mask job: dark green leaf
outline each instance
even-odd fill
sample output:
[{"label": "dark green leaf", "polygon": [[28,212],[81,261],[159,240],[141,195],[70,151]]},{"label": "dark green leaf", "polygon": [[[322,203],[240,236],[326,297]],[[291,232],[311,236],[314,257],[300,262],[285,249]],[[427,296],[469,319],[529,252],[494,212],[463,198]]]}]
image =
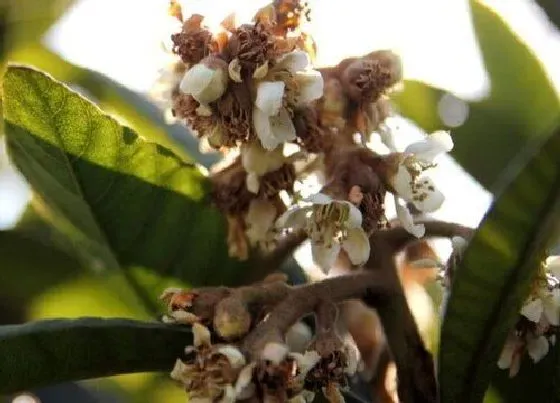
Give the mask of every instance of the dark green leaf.
[{"label": "dark green leaf", "polygon": [[560,214],[560,129],[538,147],[533,147],[514,163],[508,173],[511,180],[490,210],[472,241],[456,274],[442,327],[439,361],[439,377],[442,402],[479,402],[486,390],[507,334],[517,319],[519,310],[545,251],[547,244],[556,231]]},{"label": "dark green leaf", "polygon": [[[452,129],[455,146],[452,154],[460,164],[484,186],[492,191],[496,191],[496,180],[512,158],[529,143],[533,136],[548,135],[548,130],[560,115],[560,104],[556,93],[538,59],[495,12],[477,1],[471,1],[473,22],[485,65],[489,75],[491,88],[489,97],[480,102],[470,103],[468,119],[462,126]],[[404,115],[412,119],[428,132],[445,127],[438,114],[438,103],[445,92],[418,82],[405,82],[405,92],[395,97],[396,102]]]},{"label": "dark green leaf", "polygon": [[225,223],[220,213],[209,206],[207,198],[208,181],[197,166],[184,162],[162,146],[147,142],[127,127],[121,126],[83,98],[44,74],[29,68],[13,66],[9,68],[4,79],[4,110],[8,148],[13,160],[42,200],[43,215],[74,242],[77,249],[84,252],[89,265],[97,268],[138,267],[150,269],[164,276],[173,276],[196,285],[231,281],[239,264],[227,258]]},{"label": "dark green leaf", "polygon": [[560,347],[557,343],[542,360],[535,364],[527,354],[524,355],[522,361],[519,373],[511,379],[508,375],[509,371],[505,370],[496,369],[492,380],[492,387],[495,393],[500,396],[501,402],[508,403],[526,403],[532,401],[542,403],[549,403],[558,402],[559,397],[557,388],[558,374],[558,364],[560,357]]},{"label": "dark green leaf", "polygon": [[560,2],[557,0],[536,0],[537,4],[539,4],[547,15],[551,22],[560,28]]},{"label": "dark green leaf", "polygon": [[29,298],[55,284],[73,277],[79,272],[80,266],[79,262],[60,251],[47,246],[36,239],[32,239],[12,230],[13,231],[0,231],[0,270],[1,274],[0,289],[0,294],[7,296]]},{"label": "dark green leaf", "polygon": [[0,393],[10,393],[65,381],[109,376],[125,373],[156,371],[170,371],[175,360],[182,355],[185,347],[192,343],[192,334],[189,327],[173,326],[119,319],[82,318],[75,320],[56,320],[42,321],[20,325],[0,326]]}]

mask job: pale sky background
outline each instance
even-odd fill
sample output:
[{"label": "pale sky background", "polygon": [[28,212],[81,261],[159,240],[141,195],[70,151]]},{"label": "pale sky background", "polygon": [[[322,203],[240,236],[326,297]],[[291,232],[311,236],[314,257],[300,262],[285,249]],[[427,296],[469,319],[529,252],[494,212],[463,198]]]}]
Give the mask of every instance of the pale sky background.
[{"label": "pale sky background", "polygon": [[[341,2],[310,0],[314,20],[309,28],[319,47],[317,65],[333,64],[344,57],[362,54],[376,49],[390,48],[398,52],[403,59],[405,78],[417,79],[439,86],[467,99],[481,98],[487,91],[489,84],[473,34],[467,0],[345,0]],[[49,45],[70,61],[101,72],[137,91],[147,92],[158,75],[158,71],[168,59],[161,49],[161,41],[167,32],[165,15],[167,0],[80,0],[47,35],[46,40]],[[487,0],[486,3],[496,9],[542,60],[557,90],[560,86],[560,36],[530,0]],[[450,158],[444,158],[433,176],[447,198],[443,207],[434,216],[441,219],[452,220],[468,225],[478,225],[492,198]],[[14,173],[0,167],[0,229],[14,224],[28,195],[23,185],[14,179]],[[265,3],[259,0],[187,0],[190,10],[212,16],[215,22],[235,9],[248,18],[257,7]],[[409,123],[400,123],[398,145],[400,149],[423,135]]]}]

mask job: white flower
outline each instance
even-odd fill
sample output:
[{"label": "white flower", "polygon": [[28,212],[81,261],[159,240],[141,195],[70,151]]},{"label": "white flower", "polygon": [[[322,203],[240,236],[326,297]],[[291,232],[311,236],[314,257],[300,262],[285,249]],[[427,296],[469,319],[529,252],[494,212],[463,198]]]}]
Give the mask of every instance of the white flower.
[{"label": "white flower", "polygon": [[159,75],[153,86],[150,90],[149,95],[156,105],[162,109],[165,113],[165,117],[166,123],[171,124],[175,123],[178,120],[173,116],[171,111],[174,91],[176,91],[180,83],[184,76],[184,72],[181,68],[182,62],[173,62],[168,65],[159,71]]},{"label": "white flower", "polygon": [[431,178],[425,176],[421,176],[425,170],[433,166],[434,160],[438,155],[451,150],[453,146],[451,138],[448,132],[438,131],[429,136],[423,141],[412,144],[405,150],[398,164],[397,171],[390,181],[391,185],[398,196],[408,202],[412,202],[420,211],[427,212],[432,212],[439,208],[443,202],[444,198],[442,193],[436,189]]},{"label": "white flower", "polygon": [[216,100],[222,96],[227,87],[228,76],[226,70],[218,66],[210,66],[202,61],[191,68],[186,72],[180,84],[180,88],[184,93],[189,94],[202,105],[206,105]]},{"label": "white flower", "polygon": [[[424,175],[424,171],[434,166],[434,159],[442,153],[449,152],[453,147],[453,143],[448,131],[437,131],[432,134],[422,141],[409,145],[399,159],[396,171],[389,179],[389,183],[395,195],[407,202],[411,203],[419,210],[423,212],[432,212],[438,209],[444,201],[444,196],[436,187],[431,178]],[[405,229],[417,237],[422,237],[425,230],[424,226],[415,224],[409,212],[395,198],[395,203],[398,217]]]},{"label": "white flower", "polygon": [[548,324],[555,326],[558,326],[560,322],[560,289],[556,288],[551,291],[547,289],[541,290],[540,295],[536,298],[531,299],[524,304],[521,310],[521,314],[531,321],[537,323],[544,321]]},{"label": "white flower", "polygon": [[353,265],[359,265],[365,263],[369,257],[370,249],[369,240],[362,226],[362,216],[358,208],[348,201],[334,200],[326,195],[320,193],[308,198],[312,205],[295,206],[280,216],[276,223],[277,228],[290,228],[294,230],[305,230],[311,240],[313,260],[326,274],[330,270],[342,248],[346,251]]},{"label": "white flower", "polygon": [[[257,87],[257,94],[253,111],[253,123],[258,137],[263,147],[269,150],[275,149],[278,145],[296,139],[295,128],[289,112],[285,107],[286,83],[280,79],[272,81],[261,81]],[[278,59],[274,67],[268,70],[268,76],[273,78],[283,71],[290,73],[295,83],[296,94],[292,94],[292,102],[297,106],[310,102],[321,97],[323,92],[323,79],[319,72],[308,69],[309,63],[307,53],[300,51],[293,51]]]}]

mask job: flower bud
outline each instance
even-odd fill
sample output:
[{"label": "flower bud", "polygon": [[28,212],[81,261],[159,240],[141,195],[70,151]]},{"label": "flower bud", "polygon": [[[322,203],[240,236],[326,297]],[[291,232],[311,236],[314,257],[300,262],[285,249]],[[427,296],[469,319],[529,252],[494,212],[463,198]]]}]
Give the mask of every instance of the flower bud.
[{"label": "flower bud", "polygon": [[400,59],[397,55],[389,51],[380,51],[370,53],[364,57],[351,61],[344,69],[341,73],[341,81],[344,91],[349,98],[355,102],[366,103],[374,102],[388,89],[399,81],[402,77],[402,71]]},{"label": "flower bud", "polygon": [[221,337],[227,340],[232,340],[241,338],[248,332],[251,325],[251,316],[243,302],[238,298],[234,297],[230,297],[223,300],[217,305],[213,323],[214,328],[219,335]]},{"label": "flower bud", "polygon": [[192,96],[195,100],[204,105],[208,104],[216,100],[222,96],[227,88],[228,78],[228,68],[227,63],[217,57],[209,56],[194,66],[186,72],[180,84],[181,91]]}]

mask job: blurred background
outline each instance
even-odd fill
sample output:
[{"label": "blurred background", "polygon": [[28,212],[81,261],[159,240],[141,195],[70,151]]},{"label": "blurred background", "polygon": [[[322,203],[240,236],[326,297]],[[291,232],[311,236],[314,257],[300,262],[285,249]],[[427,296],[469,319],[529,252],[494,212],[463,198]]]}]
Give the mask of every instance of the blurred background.
[{"label": "blurred background", "polygon": [[[307,28],[318,44],[317,66],[336,64],[340,59],[384,48],[393,49],[403,57],[405,82],[394,98],[400,116],[389,121],[397,133],[397,146],[403,149],[407,144],[434,130],[448,128],[454,137],[455,150],[440,163],[433,176],[446,196],[446,203],[433,217],[476,227],[501,185],[509,161],[532,141],[549,133],[559,116],[560,60],[560,3],[556,0],[421,0],[346,0],[342,3],[309,0],[313,19]],[[70,85],[139,132],[183,155],[189,155],[208,166],[216,157],[200,153],[195,141],[181,125],[167,125],[162,113],[148,96],[162,69],[170,60],[161,43],[170,35],[166,0],[0,0],[0,63],[17,62],[34,65]],[[18,323],[39,318],[93,316],[150,318],[123,278],[112,275],[100,276],[69,252],[67,242],[45,224],[29,204],[31,191],[6,158],[0,127],[0,323]],[[5,400],[19,403],[46,402],[159,402],[184,401],[184,392],[167,381],[166,375],[136,374],[49,388]],[[192,0],[185,13],[198,12],[218,21],[233,10],[246,17],[267,2],[252,0]],[[424,292],[424,281],[412,275],[409,288],[422,331],[431,334],[437,325],[437,292]],[[297,254],[298,261],[311,276],[319,276],[307,257],[309,251],[304,247]],[[433,245],[443,259],[451,249],[443,241]],[[500,401],[499,393],[492,391],[495,401]]]}]

